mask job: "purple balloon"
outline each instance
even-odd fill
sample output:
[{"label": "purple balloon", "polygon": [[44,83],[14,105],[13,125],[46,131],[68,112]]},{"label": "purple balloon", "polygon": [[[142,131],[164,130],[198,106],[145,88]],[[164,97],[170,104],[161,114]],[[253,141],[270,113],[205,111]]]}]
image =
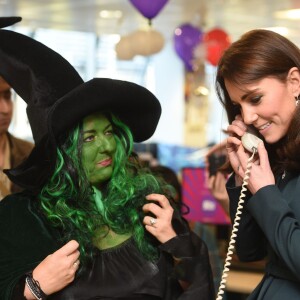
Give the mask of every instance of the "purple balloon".
[{"label": "purple balloon", "polygon": [[202,40],[203,34],[201,30],[191,25],[191,24],[186,23],[175,29],[174,40],[175,50],[178,55],[183,61],[187,70],[192,71],[193,70],[192,61],[194,57],[194,53],[193,53],[195,48]]},{"label": "purple balloon", "polygon": [[161,10],[168,1],[169,0],[130,0],[130,1],[135,8],[145,17],[149,19],[153,19]]}]

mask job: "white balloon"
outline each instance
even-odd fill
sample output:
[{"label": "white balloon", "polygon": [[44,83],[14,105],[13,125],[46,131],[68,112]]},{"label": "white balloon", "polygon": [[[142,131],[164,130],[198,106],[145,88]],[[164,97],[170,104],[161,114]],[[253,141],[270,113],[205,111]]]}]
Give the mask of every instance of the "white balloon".
[{"label": "white balloon", "polygon": [[131,40],[130,36],[123,36],[117,44],[116,43],[115,49],[117,57],[120,60],[131,60],[135,55],[131,44]]},{"label": "white balloon", "polygon": [[147,29],[149,30],[138,30],[132,33],[130,36],[131,41],[133,50],[135,54],[139,55],[148,56],[157,53],[163,49],[164,43],[164,39],[163,35],[159,32],[155,30],[151,29]]}]

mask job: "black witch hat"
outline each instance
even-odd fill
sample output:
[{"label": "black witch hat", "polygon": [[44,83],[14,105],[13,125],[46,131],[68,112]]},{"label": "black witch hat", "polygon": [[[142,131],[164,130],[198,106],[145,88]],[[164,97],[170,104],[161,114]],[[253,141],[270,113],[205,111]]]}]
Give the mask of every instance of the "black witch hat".
[{"label": "black witch hat", "polygon": [[35,147],[27,160],[15,169],[7,170],[6,173],[12,181],[25,188],[38,189],[45,183],[55,164],[56,143],[59,136],[78,123],[86,116],[97,111],[108,110],[117,115],[131,130],[135,142],[141,142],[151,137],[156,129],[161,113],[161,105],[155,96],[145,88],[130,82],[105,78],[96,78],[84,83],[74,68],[61,56],[51,49],[29,37],[7,30],[0,30],[0,74],[14,89],[27,104],[27,114],[35,143]]},{"label": "black witch hat", "polygon": [[[25,188],[32,188],[40,185],[44,182],[53,162],[54,145],[50,142],[47,126],[48,113],[56,101],[74,88],[83,83],[82,79],[74,68],[60,55],[51,49],[39,42],[27,36],[8,30],[0,29],[0,74],[5,80],[27,104],[27,113],[33,136],[35,142],[35,146],[28,159],[15,169],[7,170],[5,172],[12,181]],[[1,26],[8,26],[22,19],[17,17],[9,17],[0,19]]]},{"label": "black witch hat", "polygon": [[0,17],[0,28],[4,28],[15,24],[16,23],[21,21],[22,19],[22,18],[17,16],[14,16],[10,17]]}]

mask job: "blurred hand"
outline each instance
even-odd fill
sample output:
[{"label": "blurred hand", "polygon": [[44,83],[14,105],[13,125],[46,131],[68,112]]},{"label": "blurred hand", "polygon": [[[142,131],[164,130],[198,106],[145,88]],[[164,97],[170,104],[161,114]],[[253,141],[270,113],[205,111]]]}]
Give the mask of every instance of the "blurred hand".
[{"label": "blurred hand", "polygon": [[226,188],[227,177],[222,173],[217,171],[216,175],[208,177],[207,180],[207,186],[213,196],[220,204],[224,210],[227,215],[229,215],[229,199]]},{"label": "blurred hand", "polygon": [[225,139],[219,143],[214,145],[210,148],[206,154],[206,160],[207,158],[207,157],[213,153],[217,153],[216,152],[220,153],[224,153],[225,152],[226,154],[226,151],[224,151],[226,148],[226,139]]}]

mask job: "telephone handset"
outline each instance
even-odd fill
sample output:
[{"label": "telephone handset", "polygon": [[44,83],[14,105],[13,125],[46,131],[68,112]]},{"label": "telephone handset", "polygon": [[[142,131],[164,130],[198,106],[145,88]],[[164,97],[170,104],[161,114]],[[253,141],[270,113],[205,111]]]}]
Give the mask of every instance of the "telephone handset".
[{"label": "telephone handset", "polygon": [[252,153],[253,151],[257,152],[258,143],[263,141],[255,135],[249,132],[245,132],[241,139],[243,145],[248,151]]},{"label": "telephone handset", "polygon": [[237,210],[235,216],[232,228],[232,231],[230,239],[226,257],[222,276],[216,300],[223,300],[222,293],[223,295],[229,270],[229,267],[231,263],[234,247],[237,235],[240,218],[242,212],[244,201],[245,193],[247,189],[246,186],[247,186],[253,159],[255,154],[257,153],[257,149],[259,142],[264,142],[254,134],[249,132],[245,132],[241,139],[243,146],[251,153],[252,153],[251,157],[247,160],[247,166],[245,174],[239,199],[238,204]]}]

